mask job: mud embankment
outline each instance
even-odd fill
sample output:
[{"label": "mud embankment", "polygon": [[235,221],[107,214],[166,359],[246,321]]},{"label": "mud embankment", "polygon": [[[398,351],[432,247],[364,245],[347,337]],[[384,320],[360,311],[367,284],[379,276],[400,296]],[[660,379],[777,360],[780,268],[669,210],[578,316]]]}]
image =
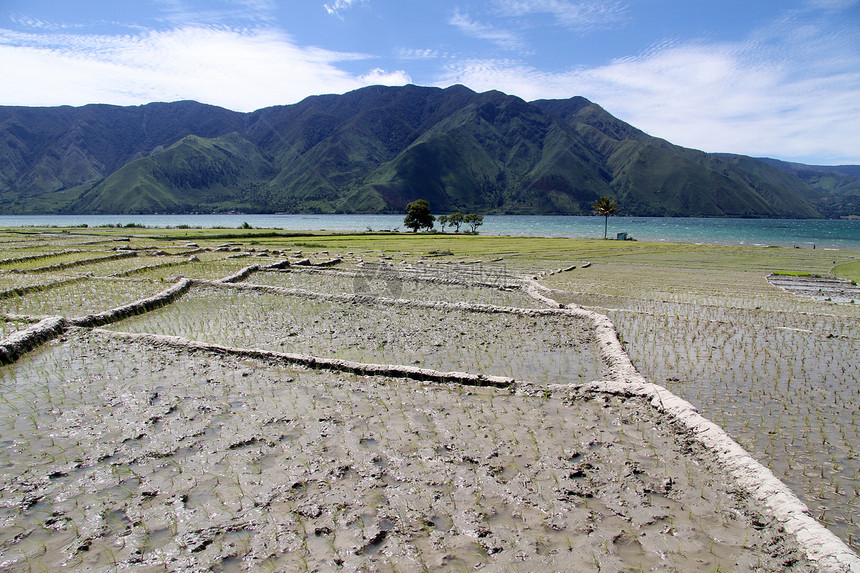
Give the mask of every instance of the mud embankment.
[{"label": "mud embankment", "polygon": [[251,358],[270,362],[303,366],[308,368],[350,373],[366,376],[390,377],[444,383],[452,383],[475,386],[511,387],[517,382],[512,378],[463,372],[441,372],[436,370],[403,365],[365,363],[300,354],[232,347],[196,341],[180,337],[163,335],[119,332],[99,329],[94,329],[93,334],[122,340],[146,343],[159,347],[171,347],[179,350],[205,352],[217,355]]},{"label": "mud embankment", "polygon": [[[513,313],[535,316],[563,314],[590,321],[597,340],[601,359],[607,367],[611,380],[596,381],[581,385],[560,385],[538,388],[547,390],[547,396],[561,394],[573,402],[586,398],[590,404],[596,396],[638,397],[647,400],[655,411],[669,420],[677,434],[715,457],[717,464],[727,472],[739,490],[766,510],[780,525],[772,531],[784,531],[796,540],[806,557],[818,570],[829,572],[860,571],[860,558],[835,536],[810,516],[807,507],[783,484],[725,433],[720,427],[699,415],[692,405],[660,386],[648,383],[637,371],[623,349],[614,326],[606,316],[580,308],[564,307],[545,296],[546,290],[534,281],[526,281],[525,286],[527,293],[556,308],[548,309],[522,309],[481,304],[431,302],[344,294],[322,294],[304,290],[254,285],[235,284],[225,279],[242,280],[239,275],[256,271],[255,265],[219,281],[207,281],[183,279],[158,295],[98,314],[66,320],[60,317],[51,317],[30,328],[16,333],[0,342],[0,361],[11,362],[28,350],[62,333],[69,323],[81,327],[96,327],[168,304],[196,285],[258,290],[286,295],[325,299],[338,303],[353,303],[403,305],[447,311],[454,310],[491,313]],[[97,329],[91,334],[116,341],[141,342],[156,348],[164,348],[270,362],[279,362],[311,368],[384,378],[404,378],[482,386],[486,385],[517,388],[527,395],[532,394],[536,387],[528,384],[517,384],[513,379],[458,372],[447,372],[397,365],[376,365],[303,355],[233,348],[196,342],[174,337],[146,334],[130,334],[109,332]],[[487,556],[515,547],[520,543],[516,535],[506,542],[502,528],[494,527],[491,520],[505,507],[504,503],[491,504],[492,513],[485,513],[486,504],[479,502],[486,495],[480,488],[501,497],[510,483],[519,483],[516,474],[506,475],[507,466],[513,464],[524,445],[517,442],[517,447],[510,452],[511,462],[494,469],[506,477],[497,485],[489,480],[472,489],[468,495],[474,497],[477,509],[464,513],[456,508],[465,501],[457,492],[442,491],[443,495],[451,495],[452,509],[447,520],[433,521],[439,515],[427,517],[426,527],[438,527],[441,522],[445,531],[464,533],[467,540]],[[370,512],[365,515],[373,521],[368,529],[364,525],[364,514],[359,513],[347,523],[355,525],[361,519],[361,529],[354,531],[348,543],[349,556],[361,556],[361,560],[349,559],[350,563],[360,564],[365,556],[374,555],[385,542],[389,550],[408,551],[409,543],[395,543],[399,536],[416,535],[418,530],[411,522],[398,514],[399,505],[384,513]],[[400,477],[411,471],[407,465],[400,465],[404,459],[413,463],[432,463],[444,452],[437,450],[424,456],[419,446],[412,452],[405,443],[399,453],[383,452],[368,458],[369,478],[374,481],[365,493],[367,497],[360,505],[364,507],[376,500],[377,492],[384,484],[393,489],[393,483],[378,483],[382,475],[374,467],[392,467]],[[303,519],[310,522],[321,517],[320,525],[314,530],[316,538],[325,538],[347,522],[341,523],[336,512],[332,518],[332,526],[326,525],[329,514],[326,508],[318,504],[319,496],[302,497],[312,480],[302,479],[284,484],[284,491],[293,491],[292,497],[283,497],[294,503],[296,520],[304,529]],[[214,544],[216,537],[230,534],[232,527],[249,528],[251,524],[228,524],[223,528],[188,529],[169,543],[187,548],[191,553],[213,552],[214,563],[236,554],[219,554],[213,550],[222,546]],[[629,493],[619,490],[617,499],[600,498],[610,512],[627,516],[626,521],[636,525],[640,513],[631,513]],[[459,460],[466,470],[461,473],[457,467],[438,467],[439,472],[454,471],[450,478],[465,479],[476,474],[470,469],[475,460],[493,458],[493,452],[480,451],[478,456],[470,455]],[[178,500],[183,512],[191,516],[194,511],[178,491],[164,498],[165,508],[176,506]],[[149,507],[151,499],[169,493],[171,486],[159,481],[160,486],[146,491],[146,499],[140,502],[141,508]],[[351,475],[349,465],[341,472],[335,458],[334,474],[327,469],[324,473],[329,489],[334,481],[331,476],[340,479]],[[597,466],[592,464],[585,468],[565,468],[568,480],[576,480]],[[601,497],[592,493],[588,496],[575,481],[568,488],[573,499]],[[357,435],[356,447],[376,447],[377,438]],[[239,450],[249,445],[257,448],[258,438],[251,436],[248,441],[228,446],[227,451]],[[340,494],[346,499],[355,493],[357,485],[346,480]],[[613,544],[634,543],[623,531],[610,537]],[[324,418],[317,413],[317,403],[329,403],[328,398],[311,400],[310,410],[322,422]],[[669,516],[644,515],[644,525],[665,521]],[[244,481],[240,475],[235,481],[240,491],[259,482]],[[647,494],[664,485],[650,484],[643,491],[643,500],[648,500]],[[618,481],[618,475],[607,476],[602,487],[606,488]],[[532,433],[536,453],[544,443]],[[558,530],[566,530],[570,517],[558,522]],[[567,461],[572,463],[583,455],[577,450]],[[438,565],[443,567],[448,551],[443,550]],[[330,564],[343,565],[344,557],[336,557]],[[538,455],[528,463],[537,465],[544,459]],[[284,545],[279,555],[286,555],[292,550]],[[318,480],[313,487],[323,489],[323,480]],[[628,477],[643,474],[633,468]],[[679,520],[683,512],[677,508],[673,511]],[[617,462],[617,456],[610,456],[606,463]],[[157,390],[150,402],[161,399]],[[541,552],[539,542],[533,553],[538,556]],[[542,503],[536,498],[530,502],[536,507]],[[419,419],[420,409],[415,415],[404,419]],[[407,488],[401,495],[409,497],[411,490]],[[637,511],[650,506],[641,504],[636,506]],[[451,410],[454,406],[446,403],[443,410]],[[397,557],[406,558],[409,553],[397,553]],[[276,496],[268,501],[280,499],[278,492],[271,492]],[[332,545],[333,554],[339,555],[336,545]],[[776,570],[777,564],[770,563],[769,570]],[[501,522],[512,519],[501,514]],[[453,545],[454,551],[468,548]],[[136,554],[129,557],[129,564],[137,558]],[[330,439],[332,449],[339,442]],[[333,411],[325,413],[327,418],[335,415]],[[428,547],[434,547],[431,534]],[[510,427],[516,427],[515,420],[510,420]],[[540,477],[529,477],[536,484]],[[297,467],[296,476],[305,471]],[[167,413],[176,413],[178,409],[172,408]],[[295,536],[297,543],[301,543],[301,536]],[[449,483],[444,478],[438,485]],[[160,439],[153,434],[153,443]],[[222,486],[217,480],[214,489]],[[310,536],[305,532],[306,545]],[[390,440],[389,434],[379,434]],[[304,551],[313,554],[305,545]],[[568,455],[562,444],[561,451]],[[327,430],[323,438],[331,435]],[[584,448],[591,444],[579,444]],[[327,553],[323,548],[319,555]],[[673,479],[681,480],[680,474]],[[428,507],[435,506],[431,500]],[[140,557],[146,553],[142,548]]]},{"label": "mud embankment", "polygon": [[49,317],[32,326],[17,332],[0,341],[0,364],[8,364],[13,362],[25,353],[58,336],[65,330],[67,323],[63,317]]},{"label": "mud embankment", "polygon": [[190,279],[181,279],[173,286],[152,297],[143,299],[100,313],[69,319],[70,324],[82,327],[95,327],[115,322],[124,318],[152,310],[168,304],[184,294],[190,289],[193,283]]},{"label": "mud embankment", "polygon": [[[97,263],[107,262],[126,258],[137,257],[137,252],[123,252],[104,256],[59,263],[31,269],[22,272],[33,273],[52,272],[62,270],[66,270],[80,266]],[[19,272],[13,269],[13,272]]]},{"label": "mud embankment", "polygon": [[232,275],[219,279],[212,282],[221,283],[227,283],[227,284],[240,282],[246,279],[252,274],[260,269],[260,265],[252,265],[242,269],[236,273]]}]

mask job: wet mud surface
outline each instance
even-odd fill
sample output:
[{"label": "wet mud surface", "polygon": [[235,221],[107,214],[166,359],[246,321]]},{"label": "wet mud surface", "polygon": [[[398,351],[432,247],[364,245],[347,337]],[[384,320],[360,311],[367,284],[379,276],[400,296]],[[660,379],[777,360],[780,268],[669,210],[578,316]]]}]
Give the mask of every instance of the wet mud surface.
[{"label": "wet mud surface", "polygon": [[376,304],[369,302],[342,303],[245,290],[199,286],[170,306],[116,323],[110,329],[140,333],[165,334],[230,346],[301,353],[374,363],[414,365],[444,371],[477,372],[545,383],[586,382],[600,377],[600,361],[589,323],[585,320],[566,316],[531,316],[513,313],[503,314],[421,308],[392,304]]},{"label": "wet mud surface", "polygon": [[843,303],[860,302],[860,287],[855,282],[843,279],[822,277],[779,275],[771,275],[767,277],[768,282],[795,294],[811,297],[815,299]]},{"label": "wet mud surface", "polygon": [[[704,416],[718,424],[805,501],[812,515],[857,551],[859,547],[857,521],[860,510],[860,428],[858,420],[860,357],[860,308],[855,304],[818,300],[774,288],[763,273],[712,273],[688,274],[683,288],[678,287],[677,270],[666,269],[666,277],[636,274],[636,269],[606,265],[590,269],[591,273],[546,282],[561,289],[553,294],[560,302],[586,304],[611,318],[624,342],[626,352],[643,375],[693,403]],[[624,275],[640,279],[624,284]]]},{"label": "wet mud surface", "polygon": [[[572,314],[472,311],[432,301],[542,308],[548,303],[528,296],[502,264],[433,264],[349,261],[335,270],[311,268],[281,272],[259,270],[279,253],[225,245],[202,252],[195,244],[136,248],[139,255],[58,268],[85,255],[59,253],[15,263],[34,274],[0,274],[0,283],[14,287],[79,277],[82,282],[31,292],[6,304],[2,335],[13,335],[39,316],[104,311],[123,304],[102,321],[56,319],[61,335],[0,370],[0,570],[159,571],[425,571],[429,570],[546,571],[810,571],[816,569],[778,522],[720,469],[724,461],[642,398],[584,393],[549,383],[579,384],[611,375],[591,320]],[[509,376],[534,383],[501,388],[422,382],[380,375],[370,377],[279,362],[277,351],[322,357]],[[624,346],[658,383],[664,364],[719,362],[691,347],[683,355],[669,339],[652,349],[647,325],[625,323],[629,308],[609,314],[633,336]],[[356,293],[421,301],[425,306],[304,296],[241,287],[254,283],[326,293]],[[706,344],[721,337],[723,318],[702,315],[703,324],[688,320],[660,326],[664,335],[680,324]],[[172,345],[167,338],[122,336],[125,332],[181,336],[204,344]],[[829,331],[845,344],[854,344],[851,327],[837,321]],[[186,284],[163,301],[128,302]],[[234,276],[237,286],[176,280],[182,276],[213,281]],[[787,340],[804,324],[791,322],[776,329]],[[107,244],[79,243],[92,251],[125,249]],[[657,315],[646,303],[635,302],[642,316]],[[109,323],[114,332],[76,328]],[[205,344],[238,347],[228,352]],[[275,351],[252,354],[240,348]]]},{"label": "wet mud surface", "polygon": [[518,395],[507,390],[356,377],[114,340],[108,335],[76,329],[0,371],[5,392],[0,412],[3,451],[0,467],[3,569],[184,571],[299,570],[509,570],[524,571],[672,570],[810,571],[790,540],[724,483],[702,452],[693,452],[649,406],[633,399],[609,398],[571,400],[562,395]]}]

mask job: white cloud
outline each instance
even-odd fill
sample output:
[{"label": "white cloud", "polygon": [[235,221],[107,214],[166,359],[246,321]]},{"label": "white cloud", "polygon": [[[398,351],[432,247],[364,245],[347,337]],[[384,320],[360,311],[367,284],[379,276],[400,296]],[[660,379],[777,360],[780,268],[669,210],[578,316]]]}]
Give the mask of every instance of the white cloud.
[{"label": "white cloud", "polygon": [[824,28],[808,20],[799,22],[784,21],[759,31],[747,41],[736,43],[668,43],[656,46],[640,56],[617,60],[600,66],[550,74],[516,61],[470,61],[451,64],[439,84],[463,83],[479,91],[496,89],[528,99],[561,98],[583,95],[640,129],[680,145],[711,151],[773,156],[783,159],[832,163],[860,163],[860,56],[854,31]]},{"label": "white cloud", "polygon": [[11,22],[23,28],[36,30],[53,32],[81,27],[81,25],[76,25],[65,23],[62,24],[41,19],[34,18],[26,15],[12,14],[9,18]]},{"label": "white cloud", "polygon": [[168,23],[173,27],[178,27],[218,25],[223,22],[243,22],[252,26],[257,26],[273,22],[276,6],[274,0],[210,0],[206,2],[201,2],[194,0],[154,0],[154,4],[160,9],[160,19]]},{"label": "white cloud", "polygon": [[532,15],[549,14],[562,26],[582,32],[618,25],[623,19],[624,7],[616,2],[597,1],[575,2],[568,0],[496,0],[494,14],[497,20],[505,22],[508,26],[504,28],[474,19],[457,8],[448,23],[457,28],[467,36],[489,41],[506,50],[517,51],[523,54],[528,51],[527,44],[523,34],[530,26],[523,17]]},{"label": "white cloud", "polygon": [[129,105],[183,99],[192,99],[241,111],[247,111],[271,105],[293,103],[309,95],[324,93],[340,93],[375,83],[407,83],[410,79],[404,71],[388,72],[372,69],[363,77],[348,73],[338,67],[339,62],[369,59],[366,55],[297,47],[285,34],[268,30],[238,31],[220,28],[187,27],[166,31],[122,36],[25,34],[0,29],[0,101],[9,105],[80,105],[96,102]]},{"label": "white cloud", "polygon": [[391,86],[398,85],[402,85],[412,83],[412,80],[408,73],[402,70],[398,70],[389,72],[379,68],[375,68],[368,73],[361,76],[360,78],[363,83],[367,85],[387,85]]},{"label": "white cloud", "polygon": [[523,48],[523,43],[520,37],[511,31],[494,28],[493,26],[472,20],[468,15],[456,10],[453,16],[449,19],[449,23],[466,35],[480,39],[489,41],[507,50],[519,50]]},{"label": "white cloud", "polygon": [[339,16],[345,10],[350,8],[355,4],[363,3],[368,0],[335,0],[335,2],[331,4],[325,4],[323,5],[328,14],[333,15]]},{"label": "white cloud", "polygon": [[576,1],[566,0],[497,0],[497,4],[502,13],[511,16],[521,16],[537,14],[550,14],[556,19],[558,23],[566,27],[583,31],[607,27],[616,25],[624,20],[626,8],[622,3],[602,0]]},{"label": "white cloud", "polygon": [[429,60],[443,58],[448,58],[447,54],[435,49],[423,49],[401,48],[396,50],[396,54],[399,59],[408,60]]}]

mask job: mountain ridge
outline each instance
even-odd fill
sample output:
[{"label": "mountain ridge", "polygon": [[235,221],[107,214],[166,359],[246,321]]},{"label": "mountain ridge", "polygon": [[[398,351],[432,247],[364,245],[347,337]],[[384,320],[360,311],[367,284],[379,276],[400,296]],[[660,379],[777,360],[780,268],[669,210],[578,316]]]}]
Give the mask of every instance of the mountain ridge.
[{"label": "mountain ridge", "polygon": [[411,200],[426,198],[436,212],[466,211],[490,214],[587,214],[596,198],[605,194],[619,201],[619,214],[657,216],[763,217],[810,218],[855,215],[860,204],[860,166],[829,168],[687,149],[654,137],[618,119],[585,98],[528,101],[496,91],[477,93],[463,86],[435,88],[410,85],[397,87],[371,86],[340,95],[312,96],[298,103],[242,113],[191,101],[121,107],[104,104],[42,108],[0,106],[0,208],[6,214],[53,213],[325,212],[360,213],[400,213]]}]

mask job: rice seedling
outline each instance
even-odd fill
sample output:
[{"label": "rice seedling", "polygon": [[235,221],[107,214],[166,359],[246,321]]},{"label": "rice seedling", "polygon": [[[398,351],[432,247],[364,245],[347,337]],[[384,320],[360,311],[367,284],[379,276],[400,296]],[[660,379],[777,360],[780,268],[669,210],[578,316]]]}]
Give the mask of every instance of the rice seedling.
[{"label": "rice seedling", "polygon": [[[329,301],[242,290],[218,290],[199,287],[175,304],[149,314],[130,318],[112,327],[126,331],[174,335],[217,344],[243,348],[250,347],[376,363],[414,364],[442,371],[469,371],[508,376],[540,382],[580,382],[596,379],[599,375],[589,324],[575,318],[559,315],[536,318],[512,313],[501,315],[463,311],[440,312],[430,309],[357,302],[344,305]],[[220,308],[218,313],[207,313],[204,308]]]},{"label": "rice seedling", "polygon": [[[660,515],[677,515],[690,505],[690,491],[727,505],[734,502],[707,478],[707,471],[675,450],[672,437],[653,425],[647,405],[611,398],[611,407],[591,401],[565,402],[551,396],[518,396],[490,389],[472,390],[467,394],[442,386],[395,380],[377,381],[199,354],[184,353],[75,335],[64,343],[33,354],[12,368],[0,369],[5,397],[19,408],[32,403],[38,425],[15,416],[15,425],[0,427],[4,439],[17,440],[20,457],[4,475],[3,508],[18,498],[22,527],[59,513],[67,535],[61,540],[37,529],[12,545],[45,544],[47,551],[28,553],[32,563],[51,569],[61,557],[71,566],[141,564],[174,566],[192,554],[203,563],[228,565],[232,555],[247,563],[275,563],[280,567],[342,560],[344,566],[365,566],[384,557],[399,568],[408,567],[417,550],[431,566],[451,550],[466,566],[523,559],[534,569],[558,569],[577,523],[611,531],[620,522],[616,514],[634,481],[619,482],[610,476],[626,474],[634,461],[641,491],[663,487],[649,478],[669,469],[683,488],[661,501]],[[627,555],[618,545],[603,545],[606,535],[576,537],[613,562],[625,562]],[[39,511],[21,505],[33,479],[43,484]],[[694,505],[692,520],[722,519],[716,503]],[[637,562],[657,564],[664,560],[646,543],[637,553]],[[666,517],[652,517],[638,526],[657,535]],[[750,535],[741,522],[729,521],[737,539]],[[684,530],[694,541],[708,535],[690,523]],[[713,565],[720,552],[714,547],[714,556],[702,549],[695,555]],[[116,352],[130,353],[141,360],[115,360]],[[621,431],[636,421],[645,432]],[[648,442],[661,451],[660,457],[651,456]],[[252,511],[257,527],[246,527]],[[739,543],[731,551],[746,552]]]},{"label": "rice seedling", "polygon": [[[676,436],[655,422],[651,408],[633,399],[565,400],[547,391],[522,396],[491,388],[470,388],[314,371],[239,357],[175,350],[72,329],[65,337],[0,370],[0,465],[0,517],[11,568],[180,568],[188,565],[224,570],[247,568],[456,568],[523,563],[531,570],[570,568],[571,554],[595,557],[581,568],[682,567],[687,558],[715,571],[725,562],[776,569],[787,561],[805,562],[772,528],[751,526],[756,509],[734,497],[702,459],[694,460],[677,449]],[[778,317],[739,335],[731,321],[745,326],[791,306],[785,300],[771,301],[765,288],[753,302],[692,281],[677,287],[667,278],[647,297],[637,296],[630,280],[649,277],[644,268],[613,284],[611,293],[581,292],[613,313],[636,363],[655,361],[654,372],[710,371],[696,363],[729,364],[731,373],[690,388],[705,402],[737,388],[758,392],[763,385],[746,383],[746,372],[762,373],[769,400],[756,405],[731,400],[714,412],[728,425],[740,415],[778,472],[785,455],[817,494],[858,497],[856,479],[835,445],[856,445],[856,425],[830,423],[825,412],[857,398],[847,386],[834,394],[830,380],[857,374],[844,359],[852,351],[852,315],[838,310],[825,314],[800,304],[807,317],[787,322]],[[581,382],[600,377],[600,360],[589,325],[569,316],[474,312],[450,307],[393,306],[368,300],[350,302],[223,287],[197,286],[170,306],[116,324],[116,330],[173,334],[208,342],[354,359],[503,374],[538,382]],[[102,310],[180,274],[216,280],[258,261],[256,257],[226,259],[230,251],[200,252],[197,260],[134,274],[135,279],[86,279],[11,309],[33,311],[45,307],[68,316],[80,308]],[[516,289],[503,291],[472,276],[448,283],[443,265],[419,265],[413,255],[402,256],[402,294],[408,298],[531,306]],[[350,292],[358,267],[346,262],[344,271],[257,272],[247,279],[326,292]],[[571,254],[534,251],[506,254],[516,272],[545,273]],[[178,239],[133,239],[129,245],[188,253]],[[785,408],[795,397],[823,402],[822,407],[806,407],[802,423]],[[774,355],[740,357],[728,348],[753,348],[764,342],[774,345]],[[473,262],[498,243],[481,239],[472,253],[444,258]],[[108,275],[137,268],[116,260],[90,267]],[[830,333],[810,348],[795,353],[806,331]],[[810,444],[806,451],[767,437],[792,431],[792,441]],[[544,279],[577,292],[568,272]],[[614,258],[636,260],[636,249],[612,247]],[[800,391],[810,372],[819,372],[824,381]],[[678,330],[677,336],[649,333],[655,327]],[[825,507],[821,518],[833,525],[835,513]],[[678,374],[677,387],[690,383]]]},{"label": "rice seedling", "polygon": [[19,297],[0,299],[0,312],[24,315],[39,315],[48,312],[69,317],[89,314],[116,307],[154,294],[164,289],[164,284],[138,281],[89,279],[65,284],[49,290],[29,293]]},{"label": "rice seedling", "polygon": [[[764,274],[724,270],[692,273],[670,268],[650,273],[648,267],[605,266],[586,276],[566,277],[565,289],[583,294],[558,294],[562,302],[583,301],[611,317],[626,342],[628,354],[643,374],[692,402],[703,414],[718,423],[807,502],[815,515],[827,515],[827,526],[842,537],[856,542],[852,517],[858,511],[857,499],[844,499],[844,484],[856,484],[858,467],[850,454],[860,445],[855,413],[860,403],[855,383],[860,375],[854,356],[860,354],[860,334],[857,329],[858,310],[850,305],[829,304],[789,294],[767,284]],[[844,465],[826,463],[833,458],[847,461]],[[561,278],[546,282],[562,287]],[[723,273],[731,287],[716,278]]]}]

